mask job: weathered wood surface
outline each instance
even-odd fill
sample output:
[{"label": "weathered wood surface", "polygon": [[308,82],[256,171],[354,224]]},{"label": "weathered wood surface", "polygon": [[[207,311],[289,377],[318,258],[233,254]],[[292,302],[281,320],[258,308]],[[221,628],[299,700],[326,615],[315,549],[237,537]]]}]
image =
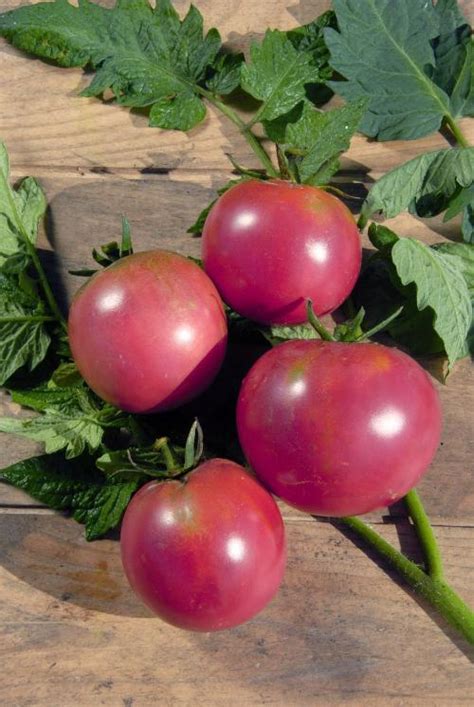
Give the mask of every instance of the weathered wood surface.
[{"label": "weathered wood surface", "polygon": [[[245,705],[274,704],[283,705],[372,704],[421,705],[472,704],[472,651],[437,625],[432,616],[329,524],[306,521],[288,523],[289,562],[284,585],[275,600],[260,616],[240,628],[218,634],[199,635],[182,632],[153,619],[128,591],[120,566],[116,542],[102,541],[87,546],[77,525],[57,517],[22,515],[0,515],[0,550],[2,558],[0,621],[3,703],[7,704],[76,705]],[[473,602],[474,592],[468,573],[474,562],[472,530],[450,527],[437,530],[456,589]],[[411,544],[411,530],[403,526],[397,529],[404,544]],[[396,542],[395,526],[389,526],[385,535]]]},{"label": "weathered wood surface", "polygon": [[[270,704],[299,705],[354,704],[439,705],[473,703],[473,651],[337,529],[282,507],[288,527],[289,565],[283,588],[267,610],[246,626],[216,635],[184,634],[153,619],[129,591],[121,571],[117,541],[109,540],[86,544],[79,526],[43,508],[12,488],[0,485],[0,652],[2,659],[0,702],[7,705],[245,705]],[[121,213],[129,217],[138,248],[163,246],[198,255],[200,242],[184,232],[230,174],[226,151],[247,165],[257,165],[244,140],[211,108],[203,124],[187,134],[148,129],[145,117],[102,102],[76,96],[87,80],[79,70],[62,70],[25,57],[3,42],[0,47],[0,138],[7,142],[15,179],[30,173],[40,178],[50,204],[42,238],[43,258],[64,304],[78,284],[66,271],[89,262],[90,247],[119,237]],[[466,360],[457,367],[446,386],[439,386],[444,412],[443,444],[421,488],[444,553],[448,576],[464,599],[474,604],[474,482],[472,473],[474,397],[471,366]],[[286,28],[308,21],[330,4],[321,0],[295,2],[199,0],[208,27],[216,24],[231,46],[246,49],[252,37],[260,36],[267,26]],[[446,146],[442,137],[437,135],[415,142],[374,143],[357,136],[344,163],[347,172],[367,183],[392,167],[425,150]],[[424,222],[404,214],[391,222],[402,234],[415,235],[430,243],[455,237],[458,223],[442,224],[440,218]],[[387,512],[369,517],[386,537],[410,552],[417,551],[411,530],[395,509],[391,518]],[[39,448],[34,444],[2,435],[0,440],[3,465],[28,456]],[[0,399],[0,414],[21,414],[5,394]],[[474,121],[462,121],[463,130],[474,143]],[[474,5],[463,1],[465,13],[474,19]],[[1,10],[20,4],[15,0],[2,0]],[[180,0],[176,4],[182,12],[189,4]]]}]

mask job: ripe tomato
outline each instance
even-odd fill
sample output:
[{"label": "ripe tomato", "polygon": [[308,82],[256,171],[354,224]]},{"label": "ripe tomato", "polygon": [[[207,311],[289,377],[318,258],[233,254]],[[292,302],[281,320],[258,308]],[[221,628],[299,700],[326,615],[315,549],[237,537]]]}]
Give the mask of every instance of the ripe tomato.
[{"label": "ripe tomato", "polygon": [[305,301],[311,298],[316,314],[320,315],[333,311],[345,300],[352,290],[360,271],[361,245],[358,231],[351,213],[340,200],[323,190],[314,187],[277,180],[267,181],[249,180],[235,186],[221,196],[210,212],[203,230],[203,261],[205,270],[214,282],[224,300],[241,315],[265,324],[296,324],[306,321]]},{"label": "ripe tomato", "polygon": [[237,424],[240,441],[249,462],[259,478],[276,494],[291,505],[310,513],[331,516],[357,515],[391,504],[413,487],[430,464],[439,443],[441,414],[438,396],[428,376],[416,362],[400,351],[373,343],[338,343],[315,341],[291,341],[278,346],[265,354],[253,367],[243,382],[237,407]]},{"label": "ripe tomato", "polygon": [[182,256],[168,251],[158,250],[130,255],[93,276],[76,294],[70,310],[68,327],[71,350],[79,370],[89,385],[100,397],[118,407],[134,413],[144,413],[167,410],[178,406],[201,393],[212,381],[220,368],[225,354],[227,337],[226,318],[218,292],[208,277],[196,264]]},{"label": "ripe tomato", "polygon": [[121,550],[124,569],[131,586],[147,605],[164,620],[178,627],[198,631],[213,631],[235,626],[251,618],[267,604],[276,592],[283,576],[286,558],[284,527],[280,512],[271,495],[239,465],[223,459],[214,459],[202,464],[188,476],[184,483],[179,481],[150,482],[137,493],[126,510],[121,530]]}]

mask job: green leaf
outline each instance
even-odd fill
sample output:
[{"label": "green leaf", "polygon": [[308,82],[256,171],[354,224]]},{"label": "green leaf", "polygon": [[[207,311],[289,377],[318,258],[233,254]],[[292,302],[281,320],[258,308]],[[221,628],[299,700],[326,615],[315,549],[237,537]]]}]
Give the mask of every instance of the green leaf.
[{"label": "green leaf", "polygon": [[444,242],[442,243],[431,246],[436,252],[449,256],[454,256],[456,259],[456,263],[463,275],[472,298],[474,298],[474,247],[468,244],[449,242]]},{"label": "green leaf", "polygon": [[184,131],[188,131],[203,120],[206,114],[206,110],[205,106],[200,98],[193,94],[183,95],[176,93],[170,95],[164,96],[152,104],[149,116],[149,123],[151,127],[159,127],[163,129],[172,129]]},{"label": "green leaf", "polygon": [[33,457],[12,465],[0,471],[0,476],[13,485],[25,491],[39,501],[56,510],[70,512],[77,521],[85,524],[87,541],[96,539],[118,525],[131,497],[138,487],[138,482],[134,480],[123,483],[111,483],[98,472],[91,457],[85,456],[73,460],[65,459],[63,454],[56,454]]},{"label": "green leaf", "polygon": [[45,212],[46,202],[43,192],[36,181],[30,177],[25,178],[15,190],[10,185],[9,160],[5,145],[0,142],[0,268],[5,272],[18,272],[25,268],[29,261],[25,246],[24,240],[19,229],[18,218],[20,219],[23,227],[31,242],[36,244],[38,224]]},{"label": "green leaf", "polygon": [[323,13],[313,21],[305,25],[290,30],[285,34],[296,49],[301,52],[307,52],[311,54],[312,62],[319,70],[320,78],[326,79],[333,73],[328,64],[329,55],[324,36],[324,29],[327,27],[337,28],[337,23],[335,13],[330,10]]},{"label": "green leaf", "polygon": [[332,78],[333,70],[329,63],[329,53],[324,36],[324,29],[328,27],[337,28],[337,23],[334,11],[327,11],[310,23],[288,31],[285,35],[299,52],[305,52],[310,55],[312,64],[317,70],[313,79],[313,83],[306,85],[306,97],[319,106],[332,96],[332,92],[327,86],[322,84]]},{"label": "green leaf", "polygon": [[465,207],[463,212],[462,229],[463,238],[467,243],[474,244],[474,204],[470,204]]},{"label": "green leaf", "polygon": [[437,14],[439,35],[433,43],[435,59],[435,66],[431,76],[432,80],[451,97],[451,109],[453,115],[470,115],[474,106],[474,91],[471,29],[458,7],[456,0],[438,0],[435,6],[435,14]]},{"label": "green leaf", "polygon": [[468,332],[465,349],[464,353],[474,355],[474,246],[463,243],[446,242],[432,246],[433,249],[447,256],[454,256],[457,265],[460,269],[464,277],[471,299],[472,309],[473,313],[471,326]]},{"label": "green leaf", "polygon": [[[418,355],[422,356],[445,353],[445,348],[443,342],[434,329],[434,324],[435,316],[432,309],[428,308],[420,311],[418,308],[416,298],[416,288],[413,288],[413,293],[407,297],[407,301],[403,306],[402,312],[388,328],[388,332],[393,339],[402,346],[407,347],[414,356]],[[463,356],[462,351],[458,357]]]},{"label": "green leaf", "polygon": [[73,516],[76,521],[83,523],[86,527],[86,539],[89,541],[94,540],[106,534],[109,530],[118,526],[127,507],[133,495],[138,488],[139,481],[134,480],[121,483],[116,483],[112,485],[105,485],[97,491],[92,508],[79,508],[74,511]]},{"label": "green leaf", "polygon": [[[417,298],[417,286],[418,278],[411,283],[404,285],[392,261],[392,249],[401,239],[396,234],[383,226],[371,224],[369,231],[370,240],[380,253],[370,259],[357,283],[353,297],[358,306],[364,306],[367,311],[366,323],[371,327],[377,322],[387,317],[399,307],[404,306],[401,314],[389,325],[388,330],[391,337],[415,355],[424,355],[444,352],[445,344],[436,331],[436,312],[430,305],[420,311]],[[474,307],[474,248],[470,245],[458,243],[443,243],[428,247],[428,253],[440,253],[447,258],[452,258],[452,265],[458,270],[457,281],[460,273],[464,278],[468,292]],[[459,354],[460,357],[474,351],[474,322],[467,336],[466,344]],[[443,286],[440,296],[445,297],[447,287]],[[434,278],[433,288],[439,283]],[[451,278],[449,270],[447,276]]]},{"label": "green leaf", "polygon": [[353,319],[350,319],[342,323],[336,325],[333,334],[334,338],[338,341],[354,341],[363,335],[362,325],[365,315],[365,311],[363,307],[361,307]]},{"label": "green leaf", "polygon": [[[122,235],[120,244],[116,241],[109,242],[98,247],[92,249],[92,257],[96,263],[105,268],[117,261],[134,253],[132,241],[130,224],[126,218],[122,216]],[[70,274],[82,277],[89,277],[95,274],[98,270],[87,268],[83,268],[76,270],[69,270]]]},{"label": "green leaf", "polygon": [[186,471],[191,469],[198,464],[202,456],[204,450],[203,437],[203,431],[197,419],[196,419],[192,425],[186,440],[184,452],[184,459],[183,470]]},{"label": "green leaf", "polygon": [[316,80],[317,72],[313,64],[310,52],[297,50],[283,32],[276,30],[267,30],[262,43],[252,43],[250,51],[251,63],[242,66],[241,81],[242,88],[255,98],[263,102],[257,114],[259,120],[271,120],[289,111],[300,101],[305,97],[305,85]]},{"label": "green leaf", "polygon": [[50,344],[50,337],[45,326],[46,322],[52,318],[46,315],[43,303],[37,296],[21,286],[19,279],[9,274],[0,273],[0,385],[4,384],[17,370],[25,366],[31,371],[45,358]]},{"label": "green leaf", "polygon": [[123,216],[122,219],[122,236],[120,248],[120,257],[126,257],[134,253],[133,248],[132,241],[130,224],[127,218]]},{"label": "green leaf", "polygon": [[390,248],[382,249],[383,257],[374,256],[369,260],[362,273],[351,296],[357,307],[364,307],[366,314],[363,325],[364,330],[369,330],[379,322],[385,320],[402,306],[404,311],[388,326],[388,333],[397,343],[406,348],[414,355],[425,355],[444,352],[443,344],[433,328],[434,313],[429,307],[420,312],[417,306],[415,285],[403,286],[390,259]]},{"label": "green leaf", "polygon": [[461,68],[451,96],[451,102],[453,115],[458,116],[474,116],[474,44],[471,38],[464,48],[464,60]]},{"label": "green leaf", "polygon": [[19,435],[44,443],[46,452],[50,454],[65,449],[66,459],[78,456],[88,450],[93,453],[102,442],[105,426],[117,426],[126,422],[126,416],[110,406],[99,408],[84,385],[77,385],[66,388],[52,384],[28,391],[13,391],[13,398],[16,402],[42,412],[37,417],[21,420],[14,418],[0,418],[0,431]]},{"label": "green leaf", "polygon": [[392,246],[400,239],[393,231],[386,227],[373,223],[372,223],[369,228],[368,232],[369,238],[374,247],[382,251],[391,250]]},{"label": "green leaf", "polygon": [[0,15],[0,34],[22,50],[67,67],[76,66],[93,68],[97,73],[82,96],[97,96],[110,89],[119,103],[132,107],[150,106],[150,124],[167,129],[189,130],[204,118],[206,111],[200,97],[200,87],[217,57],[221,44],[219,33],[213,28],[204,36],[202,15],[192,5],[182,22],[168,0],[158,0],[154,10],[146,0],[118,0],[114,8],[109,9],[84,0],[76,8],[64,0],[18,8]]},{"label": "green leaf", "polygon": [[[21,406],[30,408],[33,410],[42,412],[48,409],[70,403],[71,399],[75,399],[76,395],[75,390],[71,391],[71,387],[61,387],[51,383],[45,384],[32,389],[27,389],[9,390],[13,401],[21,405]],[[80,386],[84,391],[84,382],[81,378],[75,385]]]},{"label": "green leaf", "polygon": [[472,321],[472,309],[470,296],[462,271],[462,266],[457,262],[457,258],[434,250],[419,241],[409,238],[402,238],[393,245],[391,252],[392,260],[402,285],[415,284],[417,289],[416,298],[418,309],[432,308],[435,316],[434,329],[442,341],[449,361],[451,365],[463,354],[467,335]]},{"label": "green leaf", "polygon": [[[168,438],[164,437],[156,440],[152,446],[132,447],[115,451],[107,451],[96,460],[96,466],[111,480],[120,477],[121,480],[150,477],[161,479],[178,477],[197,464],[203,452],[203,436],[201,427],[196,420],[191,427],[184,446],[172,445]],[[170,469],[170,457],[174,461]]]},{"label": "green leaf", "polygon": [[37,237],[38,223],[45,211],[46,203],[43,193],[35,180],[28,177],[15,189],[10,186],[9,161],[5,145],[0,142],[0,386],[19,369],[26,365],[31,372],[44,359],[51,340],[44,324],[54,319],[47,314],[43,303],[37,294],[35,282],[25,273],[31,259],[28,250],[29,242],[35,244]]},{"label": "green leaf", "polygon": [[301,104],[292,116],[281,116],[273,121],[264,122],[265,131],[270,138],[281,145],[291,164],[295,167],[301,182],[315,185],[326,184],[339,167],[339,155],[349,148],[351,138],[357,129],[366,107],[367,99],[363,99],[326,112],[317,111],[308,100]]},{"label": "green leaf", "polygon": [[365,96],[369,98],[368,110],[361,124],[361,131],[380,140],[411,139],[418,138],[438,130],[444,116],[449,115],[451,109],[449,95],[431,80],[427,73],[436,63],[432,43],[439,34],[439,19],[431,2],[424,0],[398,0],[392,3],[385,0],[333,0],[333,7],[336,13],[339,32],[329,28],[325,30],[325,39],[331,55],[330,64],[346,80],[330,82],[330,87],[349,101]]},{"label": "green leaf", "polygon": [[61,363],[53,373],[51,379],[54,384],[59,387],[68,387],[81,384],[83,380],[75,364],[73,363]]},{"label": "green leaf", "polygon": [[280,326],[278,325],[266,327],[257,327],[260,332],[270,344],[275,345],[294,339],[305,340],[311,340],[320,338],[312,326],[308,324],[301,324],[303,325],[291,326]]},{"label": "green leaf", "polygon": [[423,154],[390,171],[380,178],[372,188],[362,208],[363,217],[366,218],[376,211],[381,211],[388,219],[407,209],[421,216],[431,216],[440,213],[450,206],[451,200],[455,198],[460,188],[469,188],[474,181],[474,147],[469,148],[449,148]]},{"label": "green leaf", "polygon": [[206,88],[216,95],[227,95],[231,93],[240,85],[241,73],[242,66],[244,61],[244,57],[243,53],[234,54],[221,52],[218,56],[212,68],[212,74],[206,82]]},{"label": "green leaf", "polygon": [[468,187],[462,188],[451,200],[448,208],[445,213],[443,220],[446,222],[461,212],[467,205],[474,204],[474,182]]}]

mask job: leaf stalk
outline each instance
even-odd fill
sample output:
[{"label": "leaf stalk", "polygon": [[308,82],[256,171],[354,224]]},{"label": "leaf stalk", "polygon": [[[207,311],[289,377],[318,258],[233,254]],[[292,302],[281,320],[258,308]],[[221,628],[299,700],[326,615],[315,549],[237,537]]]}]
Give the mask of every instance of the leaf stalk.
[{"label": "leaf stalk", "polygon": [[428,517],[417,491],[413,488],[404,498],[409,514],[414,524],[420,544],[423,550],[427,571],[429,575],[433,580],[444,581],[444,573],[442,559],[438,544]]},{"label": "leaf stalk", "polygon": [[199,92],[215,107],[228,117],[231,121],[239,130],[266,170],[269,176],[276,178],[280,176],[273,164],[269,155],[257,137],[252,131],[250,126],[243,121],[233,109],[218,98],[213,94],[205,89],[199,88]]},{"label": "leaf stalk", "polygon": [[[474,645],[474,613],[455,591],[444,581],[425,572],[417,565],[396,549],[363,521],[355,517],[346,517],[339,520],[393,567],[402,578],[422,597],[427,601],[443,616],[446,621],[464,636],[469,643]],[[432,553],[432,545],[429,553]]]},{"label": "leaf stalk", "polygon": [[470,147],[470,144],[457,123],[452,117],[451,115],[445,115],[443,119],[443,123],[448,129],[460,147],[466,148]]},{"label": "leaf stalk", "polygon": [[0,170],[0,176],[4,183],[7,196],[12,213],[15,220],[18,231],[25,243],[29,256],[30,256],[39,278],[40,283],[50,309],[55,318],[62,327],[67,331],[67,326],[64,318],[60,310],[50,286],[40,260],[35,246],[31,241],[16,207],[15,201],[12,197],[9,185],[3,173]]}]

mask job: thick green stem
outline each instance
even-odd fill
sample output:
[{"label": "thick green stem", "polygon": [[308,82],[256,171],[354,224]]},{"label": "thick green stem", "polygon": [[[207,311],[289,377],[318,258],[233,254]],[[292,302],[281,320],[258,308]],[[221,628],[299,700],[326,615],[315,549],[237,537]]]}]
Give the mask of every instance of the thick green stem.
[{"label": "thick green stem", "polygon": [[474,613],[451,587],[444,581],[428,575],[417,565],[402,554],[363,521],[355,517],[347,517],[339,520],[355,533],[393,567],[398,573],[414,590],[434,607],[446,620],[466,638],[468,642],[474,645]]},{"label": "thick green stem", "polygon": [[444,580],[444,573],[441,555],[436,538],[425,510],[417,491],[413,488],[404,498],[409,514],[414,524],[424,555],[427,572],[432,579],[440,581]]},{"label": "thick green stem", "polygon": [[312,303],[313,302],[308,298],[306,308],[308,321],[316,332],[323,340],[328,341],[336,341],[336,339],[322,323],[316,315],[315,315]]},{"label": "thick green stem", "polygon": [[56,317],[52,316],[31,316],[27,315],[21,316],[11,315],[13,316],[0,316],[0,324],[9,323],[16,323],[31,322],[35,323],[44,322],[56,321]]},{"label": "thick green stem", "polygon": [[279,173],[274,166],[269,155],[251,129],[238,115],[235,111],[211,93],[204,89],[200,89],[201,94],[236,125],[243,136],[263,165],[269,176],[274,177],[279,177]]},{"label": "thick green stem", "polygon": [[40,282],[42,288],[50,309],[56,320],[67,330],[67,326],[49,284],[35,246],[31,241],[16,207],[15,202],[11,194],[8,183],[6,183],[6,192],[10,207],[18,230],[25,244],[39,278]]},{"label": "thick green stem", "polygon": [[445,115],[443,119],[443,123],[449,130],[455,139],[459,146],[465,148],[470,146],[469,142],[462,132],[460,128],[454,119],[449,115]]}]

